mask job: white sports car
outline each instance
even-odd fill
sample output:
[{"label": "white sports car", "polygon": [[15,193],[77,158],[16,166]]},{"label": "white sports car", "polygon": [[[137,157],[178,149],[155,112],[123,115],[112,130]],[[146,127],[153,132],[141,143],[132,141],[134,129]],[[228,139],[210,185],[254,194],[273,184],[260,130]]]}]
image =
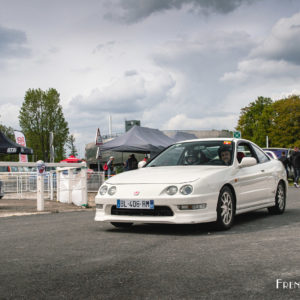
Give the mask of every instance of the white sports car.
[{"label": "white sports car", "polygon": [[143,167],[136,170],[124,172],[110,178],[101,186],[95,199],[96,205],[95,221],[111,222],[115,227],[128,227],[135,223],[159,223],[186,224],[210,222],[215,221],[219,229],[229,229],[233,224],[235,215],[263,208],[268,208],[269,212],[275,214],[282,214],[285,209],[288,186],[285,169],[280,161],[271,159],[257,145],[245,139],[220,138],[216,139],[201,139],[179,142],[167,148]]}]

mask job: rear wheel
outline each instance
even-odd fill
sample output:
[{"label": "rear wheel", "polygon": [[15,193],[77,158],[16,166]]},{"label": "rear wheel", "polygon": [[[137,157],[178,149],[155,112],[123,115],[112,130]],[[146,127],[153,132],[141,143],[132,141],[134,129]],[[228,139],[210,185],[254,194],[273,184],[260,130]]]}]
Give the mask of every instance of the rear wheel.
[{"label": "rear wheel", "polygon": [[217,207],[217,228],[220,230],[227,230],[231,228],[233,224],[234,220],[234,197],[232,192],[230,188],[225,186],[226,187],[223,187],[219,195],[219,197]]},{"label": "rear wheel", "polygon": [[111,222],[112,225],[118,228],[130,228],[133,224],[134,223],[129,223],[115,222]]},{"label": "rear wheel", "polygon": [[268,209],[271,214],[280,214],[284,213],[286,204],[286,192],[285,187],[283,182],[279,182],[278,186],[277,187],[275,199],[275,204],[273,207],[269,207]]}]

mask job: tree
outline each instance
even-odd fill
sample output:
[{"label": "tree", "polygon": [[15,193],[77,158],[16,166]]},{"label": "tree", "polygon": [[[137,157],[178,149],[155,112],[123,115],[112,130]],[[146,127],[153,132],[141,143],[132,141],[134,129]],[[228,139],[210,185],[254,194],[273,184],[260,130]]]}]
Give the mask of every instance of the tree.
[{"label": "tree", "polygon": [[238,121],[238,126],[235,128],[240,131],[243,138],[248,139],[252,141],[260,146],[265,146],[266,136],[268,136],[269,132],[272,122],[272,106],[273,102],[270,98],[258,97],[255,102],[251,102],[249,106],[242,108],[241,111],[240,117]]},{"label": "tree", "polygon": [[271,129],[269,132],[269,139],[271,147],[286,147],[288,148],[296,146],[300,147],[300,97],[294,95],[284,99],[275,101],[272,107],[272,124]]},{"label": "tree", "polygon": [[71,134],[68,138],[66,146],[70,151],[70,154],[68,155],[78,156],[78,152],[75,145],[75,138],[73,134]]},{"label": "tree", "polygon": [[255,102],[250,103],[250,105],[241,109],[241,114],[238,123],[237,129],[242,131],[242,137],[251,140],[261,146],[265,146],[265,139],[267,135],[269,138],[269,147],[279,147],[290,148],[294,146],[300,147],[300,97],[295,95],[294,95],[287,98],[279,100],[273,102],[270,98],[259,97]]},{"label": "tree", "polygon": [[65,120],[60,103],[60,95],[55,89],[51,88],[45,92],[40,89],[31,89],[27,90],[24,99],[19,115],[20,126],[26,137],[27,146],[33,148],[37,160],[41,159],[46,162],[50,160],[50,151],[49,146],[50,132],[53,132],[54,138],[53,144],[55,152],[55,161],[59,161],[63,159],[65,155],[65,145],[67,141],[69,131],[68,124]]}]

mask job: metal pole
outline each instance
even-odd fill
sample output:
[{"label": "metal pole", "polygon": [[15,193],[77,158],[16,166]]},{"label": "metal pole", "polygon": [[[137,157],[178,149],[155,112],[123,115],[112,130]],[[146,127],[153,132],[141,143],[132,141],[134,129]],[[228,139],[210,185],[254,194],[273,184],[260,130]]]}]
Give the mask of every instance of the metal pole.
[{"label": "metal pole", "polygon": [[40,160],[38,161],[37,162],[37,211],[43,211],[44,209],[44,179],[45,169],[45,165],[44,161]]},{"label": "metal pole", "polygon": [[51,172],[49,173],[50,181],[50,200],[53,200],[54,190],[53,192],[54,187],[53,186],[53,173]]},{"label": "metal pole", "polygon": [[269,148],[269,145],[268,136],[266,136],[266,148]]},{"label": "metal pole", "polygon": [[50,162],[53,163],[54,161],[54,150],[53,141],[54,139],[53,132],[50,132],[50,138],[49,136],[50,146]]},{"label": "metal pole", "polygon": [[37,175],[37,211],[43,211],[44,209],[44,176],[42,175]]},{"label": "metal pole", "polygon": [[112,135],[112,117],[113,116],[109,115],[109,136],[111,139]]}]

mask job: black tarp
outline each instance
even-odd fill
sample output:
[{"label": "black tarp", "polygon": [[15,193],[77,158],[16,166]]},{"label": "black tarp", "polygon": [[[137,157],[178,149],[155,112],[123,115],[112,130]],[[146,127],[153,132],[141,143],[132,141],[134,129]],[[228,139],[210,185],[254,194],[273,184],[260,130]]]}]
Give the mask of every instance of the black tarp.
[{"label": "black tarp", "polygon": [[193,134],[185,132],[176,132],[176,134],[172,137],[176,142],[181,141],[195,139],[197,139],[197,136]]},{"label": "black tarp", "polygon": [[174,143],[173,139],[167,136],[162,132],[157,129],[153,129],[145,127],[134,126],[127,132],[111,141],[104,143],[100,148],[101,151],[131,152],[134,153],[155,153],[159,152],[170,145]]},{"label": "black tarp", "polygon": [[0,131],[0,153],[5,154],[33,154],[33,150],[30,148],[22,146],[16,143],[7,137]]}]

